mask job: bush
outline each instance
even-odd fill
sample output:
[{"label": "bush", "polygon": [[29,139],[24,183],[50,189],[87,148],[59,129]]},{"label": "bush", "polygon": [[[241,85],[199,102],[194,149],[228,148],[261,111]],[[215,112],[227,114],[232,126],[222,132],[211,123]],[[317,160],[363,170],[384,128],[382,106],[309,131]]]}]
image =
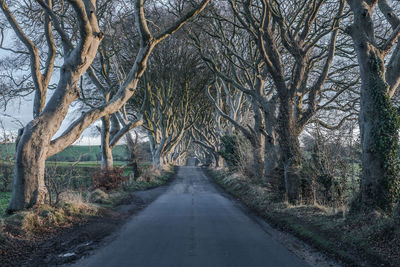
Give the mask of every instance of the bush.
[{"label": "bush", "polygon": [[317,128],[310,137],[304,138],[303,141],[306,145],[305,150],[305,156],[303,160],[301,177],[302,175],[301,186],[303,201],[330,207],[337,207],[346,206],[355,195],[358,187],[359,174],[359,170],[355,168],[358,160],[358,156],[351,142],[347,138],[345,132],[333,133],[323,133]]},{"label": "bush", "polygon": [[50,205],[58,204],[60,200],[60,194],[71,191],[78,191],[83,192],[84,190],[92,185],[91,175],[96,168],[87,168],[77,167],[74,165],[66,166],[60,165],[56,162],[51,164],[46,167],[45,178],[45,184],[47,189],[49,193],[48,197],[49,197],[48,201]]},{"label": "bush", "polygon": [[117,188],[121,186],[123,182],[126,182],[129,178],[129,176],[125,176],[123,175],[124,171],[124,168],[120,168],[116,167],[114,168],[109,170],[105,170],[97,171],[93,174],[93,187],[96,189],[100,189],[106,192]]},{"label": "bush", "polygon": [[221,142],[222,144],[219,153],[225,160],[227,164],[229,167],[233,167],[238,166],[238,164],[240,160],[240,155],[238,147],[238,136],[236,135],[225,135],[221,137]]}]

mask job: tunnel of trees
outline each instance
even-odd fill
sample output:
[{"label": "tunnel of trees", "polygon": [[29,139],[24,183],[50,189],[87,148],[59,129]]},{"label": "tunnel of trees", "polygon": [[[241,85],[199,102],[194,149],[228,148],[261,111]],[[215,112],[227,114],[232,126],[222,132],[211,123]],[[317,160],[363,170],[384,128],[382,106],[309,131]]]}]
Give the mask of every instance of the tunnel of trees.
[{"label": "tunnel of trees", "polygon": [[[215,0],[192,1],[118,0],[68,0],[0,1],[2,36],[1,49],[7,53],[1,60],[1,107],[5,109],[10,101],[28,96],[33,100],[32,121],[20,128],[17,138],[12,199],[9,208],[10,212],[32,207],[46,197],[44,180],[46,160],[74,143],[89,126],[96,123],[101,139],[101,158],[103,170],[113,169],[113,150],[122,139],[134,150],[138,134],[148,142],[151,163],[154,168],[185,164],[186,159],[196,157],[202,165],[230,169],[241,173],[245,179],[267,188],[280,199],[294,205],[322,199],[327,203],[343,197],[354,212],[375,210],[388,216],[399,213],[400,188],[398,138],[400,124],[398,90],[400,82],[400,7],[395,1],[381,0]],[[64,132],[58,132],[62,124],[69,124]],[[65,119],[73,111],[73,119]]]}]

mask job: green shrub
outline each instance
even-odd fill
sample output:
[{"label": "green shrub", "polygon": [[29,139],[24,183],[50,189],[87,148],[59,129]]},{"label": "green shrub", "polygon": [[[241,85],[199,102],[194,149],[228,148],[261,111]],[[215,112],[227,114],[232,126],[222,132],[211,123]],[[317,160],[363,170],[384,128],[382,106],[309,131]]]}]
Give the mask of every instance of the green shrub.
[{"label": "green shrub", "polygon": [[222,144],[219,153],[225,160],[228,166],[231,167],[237,166],[239,162],[240,158],[240,156],[238,146],[239,139],[237,135],[225,135],[221,137],[221,142]]}]

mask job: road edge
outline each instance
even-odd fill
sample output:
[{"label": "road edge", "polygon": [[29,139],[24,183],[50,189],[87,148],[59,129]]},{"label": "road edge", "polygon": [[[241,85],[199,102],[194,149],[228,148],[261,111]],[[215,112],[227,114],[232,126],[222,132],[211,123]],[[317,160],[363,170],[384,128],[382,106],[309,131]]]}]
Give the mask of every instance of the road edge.
[{"label": "road edge", "polygon": [[272,225],[268,220],[268,218],[263,217],[258,211],[246,205],[246,203],[228,191],[222,185],[218,183],[209,169],[205,168],[201,168],[202,172],[207,178],[223,196],[231,200],[240,209],[246,214],[257,224],[261,227],[261,229],[277,241],[283,245],[290,251],[298,257],[310,265],[319,267],[338,266],[345,266],[340,262],[321,251],[292,234]]}]

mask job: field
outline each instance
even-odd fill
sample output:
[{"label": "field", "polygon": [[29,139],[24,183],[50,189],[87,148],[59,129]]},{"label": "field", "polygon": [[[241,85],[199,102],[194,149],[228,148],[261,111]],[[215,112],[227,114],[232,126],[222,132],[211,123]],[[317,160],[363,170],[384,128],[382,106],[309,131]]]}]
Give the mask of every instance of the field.
[{"label": "field", "polygon": [[[63,151],[51,157],[49,161],[75,162],[79,161],[92,162],[101,161],[101,146],[70,146]],[[0,155],[3,160],[11,159],[14,157],[15,149],[15,144],[10,143],[0,145]],[[115,161],[124,161],[128,159],[128,154],[125,145],[117,145],[113,151],[113,156]]]},{"label": "field", "polygon": [[[93,174],[100,169],[101,161],[101,150],[100,146],[70,146],[62,152],[57,154],[46,161],[46,180],[53,190],[63,190],[67,189],[74,190],[82,190],[87,189],[92,186],[92,182]],[[15,144],[2,144],[0,147],[0,218],[4,212],[10,199],[14,167],[14,162]],[[129,175],[131,172],[131,167],[127,166],[128,162],[128,152],[125,145],[119,145],[113,150],[114,166],[119,167],[124,167],[124,175]],[[149,163],[144,162],[138,164],[141,170],[148,168]],[[142,148],[146,148],[146,144],[142,144]]]},{"label": "field", "polygon": [[[86,161],[76,162],[58,161],[52,161],[50,160],[46,162],[46,166],[68,166],[87,167],[100,167],[101,163],[101,161]],[[114,161],[114,166],[120,167],[125,165],[128,163],[125,161]]]},{"label": "field", "polygon": [[[74,146],[74,145],[67,148],[63,151],[51,157],[48,161],[69,162],[97,162],[101,161],[101,146]],[[0,158],[3,160],[10,160],[14,158],[15,150],[15,143],[9,143],[7,144],[0,144]],[[127,149],[125,145],[117,145],[113,150],[113,157],[114,161],[119,162],[128,160],[129,158]],[[138,148],[140,156],[145,160],[149,160],[149,147],[148,143],[138,143]]]}]

